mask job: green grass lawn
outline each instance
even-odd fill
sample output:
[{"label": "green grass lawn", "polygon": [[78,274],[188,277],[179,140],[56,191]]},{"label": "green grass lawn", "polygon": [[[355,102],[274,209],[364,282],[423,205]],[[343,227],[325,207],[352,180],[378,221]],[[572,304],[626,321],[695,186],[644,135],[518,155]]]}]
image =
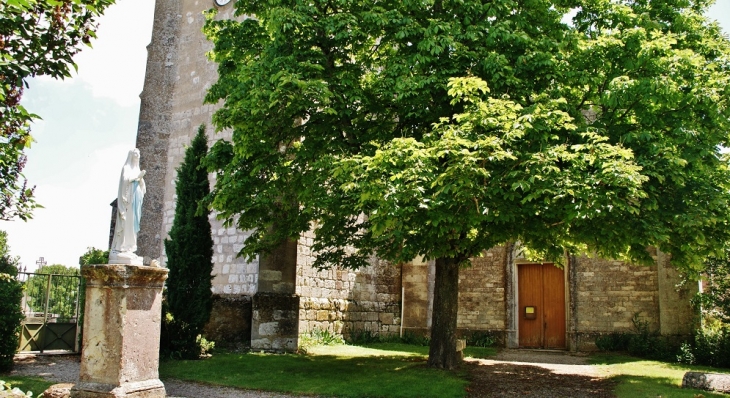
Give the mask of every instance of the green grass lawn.
[{"label": "green grass lawn", "polygon": [[[309,347],[306,355],[283,355],[248,353],[216,353],[212,358],[196,361],[163,361],[160,366],[161,379],[172,378],[224,386],[299,394],[346,397],[464,397],[468,380],[465,371],[448,372],[426,368],[428,347],[398,343],[374,343],[364,346],[337,345]],[[602,374],[617,381],[616,394],[619,398],[648,397],[655,398],[694,397],[729,397],[727,395],[680,388],[684,373],[691,370],[730,373],[728,369],[722,370],[645,360],[617,354],[595,354],[589,359]],[[466,347],[466,357],[485,358],[496,354],[495,348]]]},{"label": "green grass lawn", "polygon": [[31,391],[33,393],[33,397],[37,397],[49,387],[57,383],[48,381],[42,378],[35,377],[12,376],[4,374],[0,374],[0,379],[12,385],[12,387],[16,387],[25,392]]},{"label": "green grass lawn", "polygon": [[247,353],[217,353],[208,359],[196,361],[165,361],[160,364],[160,375],[162,379],[171,378],[241,388],[293,393],[343,397],[465,397],[466,374],[461,372],[448,372],[431,369],[426,366],[427,347],[416,346],[396,343],[377,343],[366,347],[343,345],[311,347],[306,355],[282,355]]},{"label": "green grass lawn", "polygon": [[[281,355],[246,353],[217,353],[211,358],[199,361],[168,361],[161,363],[160,372],[162,378],[173,378],[234,387],[301,394],[346,397],[463,397],[468,383],[465,371],[448,372],[430,369],[425,366],[429,347],[397,343],[376,343],[365,346],[353,346],[343,345],[310,347],[307,355]],[[681,380],[686,371],[700,371],[730,373],[730,369],[718,369],[647,360],[616,354],[597,354],[590,357],[590,362],[598,367],[600,373],[617,381],[616,394],[619,398],[647,397],[662,398],[730,397],[726,395],[697,390],[681,389]],[[494,348],[467,347],[465,353],[467,357],[486,358],[497,352]]]},{"label": "green grass lawn", "polygon": [[[447,372],[426,368],[428,347],[398,343],[375,343],[364,346],[334,345],[310,347],[306,355],[286,355],[218,352],[210,358],[197,361],[163,361],[160,365],[160,375],[163,380],[171,378],[224,386],[307,395],[350,397],[464,397],[468,374],[464,371]],[[681,388],[682,376],[688,371],[730,373],[730,369],[719,369],[646,360],[618,354],[595,354],[590,357],[590,363],[598,367],[600,373],[617,381],[616,396],[620,398],[663,398],[730,397],[730,395]],[[37,377],[19,377],[0,374],[1,379],[24,391],[32,391],[36,397],[53,383]],[[496,354],[495,348],[466,347],[466,357],[485,358]]]},{"label": "green grass lawn", "polygon": [[607,376],[615,379],[618,383],[615,392],[618,398],[650,397],[655,398],[693,398],[701,394],[705,397],[728,397],[729,395],[713,393],[706,391],[680,388],[685,371],[701,371],[719,373],[730,373],[730,369],[720,369],[647,360],[616,354],[596,354],[591,357],[591,363],[598,366],[600,371]]}]

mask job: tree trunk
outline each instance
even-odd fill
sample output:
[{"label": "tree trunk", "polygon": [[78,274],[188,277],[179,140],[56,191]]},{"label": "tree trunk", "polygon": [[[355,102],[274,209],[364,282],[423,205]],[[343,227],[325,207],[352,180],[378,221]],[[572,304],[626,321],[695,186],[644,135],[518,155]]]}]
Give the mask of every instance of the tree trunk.
[{"label": "tree trunk", "polygon": [[435,286],[430,345],[428,363],[430,367],[446,369],[452,369],[461,362],[461,357],[456,350],[456,335],[458,304],[459,258],[437,258],[436,263]]}]

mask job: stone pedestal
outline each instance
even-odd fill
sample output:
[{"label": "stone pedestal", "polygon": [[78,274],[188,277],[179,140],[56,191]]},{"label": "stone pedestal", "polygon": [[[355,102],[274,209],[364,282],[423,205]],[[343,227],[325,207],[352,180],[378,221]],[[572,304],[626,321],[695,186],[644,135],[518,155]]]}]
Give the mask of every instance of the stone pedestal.
[{"label": "stone pedestal", "polygon": [[122,397],[151,398],[166,397],[165,388],[158,376],[162,289],[168,273],[167,269],[144,266],[111,264],[82,266],[81,271],[87,282],[81,362],[79,382],[72,388],[71,397],[80,398]]}]

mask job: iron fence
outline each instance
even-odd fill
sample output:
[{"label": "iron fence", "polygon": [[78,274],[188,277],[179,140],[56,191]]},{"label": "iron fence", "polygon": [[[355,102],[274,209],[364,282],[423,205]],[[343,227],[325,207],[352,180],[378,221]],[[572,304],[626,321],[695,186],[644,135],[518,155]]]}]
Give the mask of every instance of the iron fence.
[{"label": "iron fence", "polygon": [[55,350],[78,352],[80,347],[78,342],[81,287],[81,279],[79,275],[68,275],[19,272],[18,279],[24,286],[24,293],[22,301],[22,306],[25,318],[19,343],[19,351],[36,351],[40,352]]}]

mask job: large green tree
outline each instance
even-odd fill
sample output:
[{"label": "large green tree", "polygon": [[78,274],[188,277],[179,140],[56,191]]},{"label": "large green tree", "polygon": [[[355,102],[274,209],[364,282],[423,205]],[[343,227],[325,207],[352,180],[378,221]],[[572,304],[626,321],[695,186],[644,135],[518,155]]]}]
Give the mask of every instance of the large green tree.
[{"label": "large green tree", "polygon": [[97,26],[96,20],[109,5],[113,4],[115,0],[3,0],[0,5],[0,220],[9,220],[16,217],[27,221],[36,205],[33,194],[34,189],[28,186],[21,173],[26,163],[25,149],[33,142],[30,131],[30,123],[39,117],[27,111],[20,103],[24,89],[28,87],[28,78],[43,75],[59,78],[71,77],[70,69],[75,67],[72,57],[79,52],[81,44],[90,45],[90,40],[94,37]]},{"label": "large green tree", "polygon": [[701,16],[711,0],[534,0],[508,1],[420,0],[392,1],[237,1],[237,13],[256,16],[238,21],[209,19],[205,31],[215,44],[211,59],[219,63],[219,79],[209,92],[208,101],[224,103],[213,119],[218,129],[233,129],[233,140],[217,142],[206,161],[218,174],[211,201],[222,217],[244,229],[256,228],[240,254],[252,256],[315,225],[316,266],[360,267],[374,254],[397,263],[420,255],[436,261],[436,282],[429,364],[450,369],[458,362],[455,347],[459,268],[494,245],[520,241],[535,258],[558,261],[568,252],[593,251],[603,256],[650,263],[646,247],[651,244],[672,255],[675,264],[696,268],[708,254],[717,252],[728,239],[728,160],[719,149],[727,145],[730,128],[730,47],[717,26]]},{"label": "large green tree", "polygon": [[170,233],[170,239],[165,240],[165,245],[169,275],[166,285],[165,296],[165,308],[171,316],[166,322],[162,345],[163,351],[175,352],[185,358],[192,359],[199,358],[201,351],[196,339],[208,321],[212,307],[212,267],[213,243],[210,223],[208,217],[210,211],[199,204],[210,192],[207,170],[200,164],[208,150],[205,126],[201,125],[186,152],[184,160],[177,170],[175,216]]}]

